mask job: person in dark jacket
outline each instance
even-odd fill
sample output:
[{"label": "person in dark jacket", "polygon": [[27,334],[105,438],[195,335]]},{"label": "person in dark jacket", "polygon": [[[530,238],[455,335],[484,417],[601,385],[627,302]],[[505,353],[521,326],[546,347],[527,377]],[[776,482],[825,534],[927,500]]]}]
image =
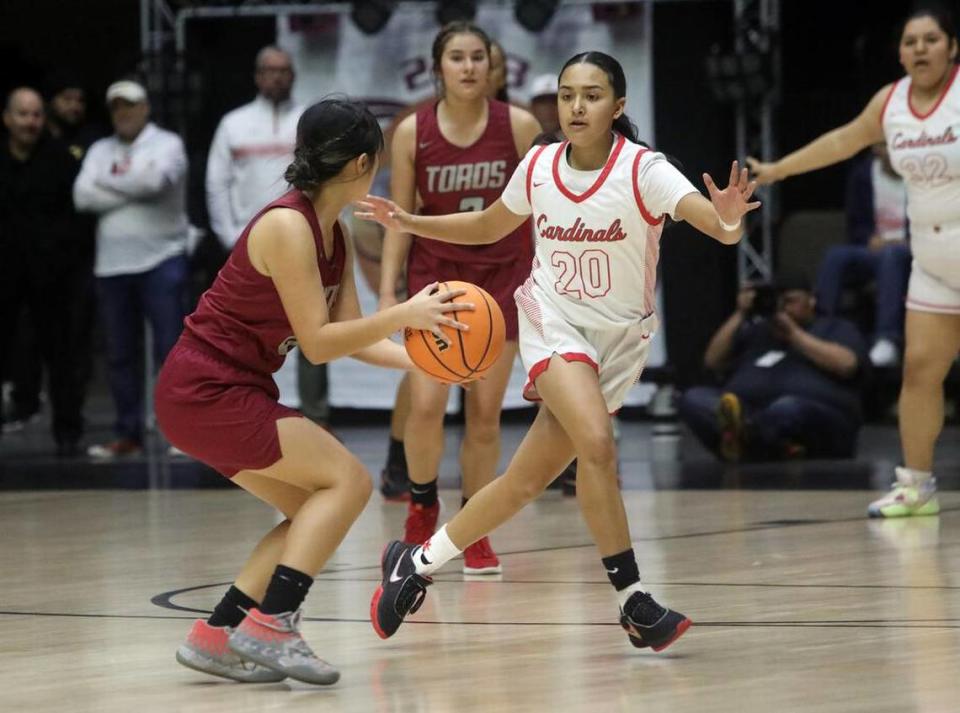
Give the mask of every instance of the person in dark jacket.
[{"label": "person in dark jacket", "polygon": [[[845,319],[815,315],[815,299],[802,276],[782,276],[763,299],[755,287],[746,287],[740,291],[736,310],[712,337],[704,357],[705,366],[713,371],[728,374],[721,387],[698,386],[685,391],[679,405],[679,415],[706,447],[727,461],[772,460],[803,457],[842,458],[853,456],[861,423],[860,392],[861,376],[867,364],[865,343],[856,326]],[[770,301],[767,310],[762,303]]]},{"label": "person in dark jacket", "polygon": [[[8,134],[0,142],[0,316],[9,329],[24,309],[36,334],[40,353],[47,372],[52,413],[52,429],[59,455],[77,455],[83,428],[82,410],[83,386],[78,360],[84,357],[76,352],[72,307],[83,275],[82,240],[78,240],[77,217],[73,207],[71,191],[79,166],[64,144],[46,134],[43,100],[38,92],[30,88],[22,87],[13,90],[6,99],[2,116]],[[0,339],[0,364],[11,363],[7,352],[16,339]]]}]

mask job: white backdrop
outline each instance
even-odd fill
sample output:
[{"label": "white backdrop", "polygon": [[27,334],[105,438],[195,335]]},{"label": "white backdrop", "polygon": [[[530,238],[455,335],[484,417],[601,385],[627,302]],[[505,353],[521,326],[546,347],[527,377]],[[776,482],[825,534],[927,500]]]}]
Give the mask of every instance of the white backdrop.
[{"label": "white backdrop", "polygon": [[[286,16],[278,19],[278,44],[291,53],[298,73],[293,95],[306,105],[330,93],[341,93],[367,102],[386,127],[395,111],[434,95],[430,50],[438,27],[432,9],[400,6],[383,31],[373,36],[361,33],[346,14],[320,16],[306,23]],[[581,51],[600,50],[615,56],[624,67],[628,86],[627,113],[638,127],[641,137],[653,144],[651,4],[645,4],[635,16],[619,19],[615,24],[595,22],[590,5],[561,6],[543,33],[530,33],[514,20],[512,7],[481,5],[475,21],[504,47],[508,60],[508,85],[511,101],[526,100],[530,82],[541,73],[556,74],[569,57]],[[346,359],[330,364],[330,402],[332,406],[391,409],[400,374]],[[518,358],[505,401],[505,409],[528,405],[519,395],[524,377]],[[377,298],[361,279],[356,280],[364,314],[376,310]],[[653,343],[649,365],[659,365],[665,361],[661,335]],[[628,400],[628,405],[647,401],[650,389],[638,386]],[[452,389],[450,409],[456,396]]]}]

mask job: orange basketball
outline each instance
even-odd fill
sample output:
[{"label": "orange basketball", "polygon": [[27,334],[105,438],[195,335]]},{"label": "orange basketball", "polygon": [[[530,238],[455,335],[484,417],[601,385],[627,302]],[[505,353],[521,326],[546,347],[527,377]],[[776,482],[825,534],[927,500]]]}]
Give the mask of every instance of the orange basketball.
[{"label": "orange basketball", "polygon": [[461,289],[467,290],[464,295],[454,298],[455,303],[472,303],[475,307],[473,311],[447,312],[449,317],[470,327],[467,332],[444,326],[440,328],[450,340],[446,345],[439,341],[430,331],[407,328],[404,334],[405,347],[412,361],[424,372],[437,379],[452,384],[465,383],[479,378],[494,364],[501,354],[505,340],[505,323],[500,307],[490,294],[473,284],[461,281],[439,282],[439,290],[446,291]]}]

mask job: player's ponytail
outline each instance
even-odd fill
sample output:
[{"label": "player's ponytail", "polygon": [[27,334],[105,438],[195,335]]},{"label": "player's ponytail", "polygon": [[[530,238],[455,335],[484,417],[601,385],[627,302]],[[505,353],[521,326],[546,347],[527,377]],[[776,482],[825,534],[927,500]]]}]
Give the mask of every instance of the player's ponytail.
[{"label": "player's ponytail", "polygon": [[[300,190],[314,190],[340,173],[344,166],[361,155],[367,155],[373,160],[384,147],[383,134],[375,117],[364,105],[343,99],[326,98],[306,109],[298,121],[296,145],[293,162],[285,169],[284,178],[289,184]],[[371,167],[376,163],[371,159]]]}]

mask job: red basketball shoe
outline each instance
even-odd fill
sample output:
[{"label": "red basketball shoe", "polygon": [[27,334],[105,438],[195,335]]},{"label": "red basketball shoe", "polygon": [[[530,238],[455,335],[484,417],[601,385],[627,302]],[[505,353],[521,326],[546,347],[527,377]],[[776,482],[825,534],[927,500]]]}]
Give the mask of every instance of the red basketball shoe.
[{"label": "red basketball shoe", "polygon": [[408,508],[408,515],[405,522],[405,528],[404,543],[422,545],[433,535],[436,530],[440,509],[439,499],[433,506],[426,506],[412,502]]},{"label": "red basketball shoe", "polygon": [[484,537],[466,548],[463,553],[464,562],[463,569],[463,574],[479,575],[498,574],[502,573],[502,568],[499,560],[492,548],[487,537]]}]

